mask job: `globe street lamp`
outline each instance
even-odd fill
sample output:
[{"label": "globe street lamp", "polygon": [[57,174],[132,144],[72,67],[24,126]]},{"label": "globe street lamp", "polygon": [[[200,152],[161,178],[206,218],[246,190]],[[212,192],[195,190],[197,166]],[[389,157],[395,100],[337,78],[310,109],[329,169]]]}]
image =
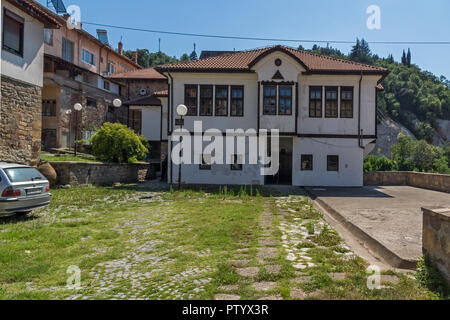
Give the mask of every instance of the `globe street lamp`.
[{"label": "globe street lamp", "polygon": [[75,144],[74,148],[74,152],[75,158],[77,155],[77,143],[78,131],[79,123],[78,114],[83,108],[83,107],[80,103],[76,103],[74,106],[74,110],[76,111],[76,120],[75,135],[75,139],[74,144]]},{"label": "globe street lamp", "polygon": [[72,110],[66,110],[65,114],[69,117],[69,136],[68,147],[70,152],[70,148],[71,142],[70,144],[71,132],[71,122],[72,116],[71,118],[72,112]]},{"label": "globe street lamp", "polygon": [[115,121],[117,124],[118,120],[118,107],[119,109],[122,105],[122,101],[119,99],[117,98],[113,100],[113,105],[115,108],[114,112],[115,114]]},{"label": "globe street lamp", "polygon": [[[180,118],[178,122],[180,126],[180,145],[182,142],[183,138],[182,133],[183,123],[184,121],[183,116],[185,116],[187,114],[188,110],[186,106],[182,104],[181,104],[177,106],[176,111],[178,115]],[[181,152],[180,150],[180,155],[178,173],[178,191],[182,190],[181,189]]]}]

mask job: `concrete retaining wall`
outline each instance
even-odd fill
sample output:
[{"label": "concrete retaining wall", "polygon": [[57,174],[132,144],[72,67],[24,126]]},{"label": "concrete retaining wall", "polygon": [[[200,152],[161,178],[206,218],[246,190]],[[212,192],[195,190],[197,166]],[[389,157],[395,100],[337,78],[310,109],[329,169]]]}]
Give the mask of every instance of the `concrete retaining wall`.
[{"label": "concrete retaining wall", "polygon": [[110,185],[114,183],[136,183],[155,178],[155,173],[154,166],[150,164],[111,164],[96,162],[50,162],[57,174],[57,184],[61,185],[65,185],[69,184],[75,186],[86,185],[90,184],[97,185]]},{"label": "concrete retaining wall", "polygon": [[423,238],[422,242],[423,252],[435,265],[450,285],[450,208],[422,208],[423,216]]},{"label": "concrete retaining wall", "polygon": [[392,172],[386,171],[384,172],[378,171],[364,173],[364,185],[405,185],[450,193],[450,175],[446,174],[418,173],[420,172]]}]

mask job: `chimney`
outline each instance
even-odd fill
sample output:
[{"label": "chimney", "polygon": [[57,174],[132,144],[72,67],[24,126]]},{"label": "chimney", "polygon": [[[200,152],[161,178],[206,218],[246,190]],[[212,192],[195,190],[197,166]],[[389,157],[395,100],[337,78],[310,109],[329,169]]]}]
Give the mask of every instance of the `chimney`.
[{"label": "chimney", "polygon": [[118,44],[118,53],[122,55],[123,53],[123,43],[120,41]]},{"label": "chimney", "polygon": [[132,59],[137,65],[138,61],[138,58],[137,51],[133,51],[135,52],[132,52]]}]

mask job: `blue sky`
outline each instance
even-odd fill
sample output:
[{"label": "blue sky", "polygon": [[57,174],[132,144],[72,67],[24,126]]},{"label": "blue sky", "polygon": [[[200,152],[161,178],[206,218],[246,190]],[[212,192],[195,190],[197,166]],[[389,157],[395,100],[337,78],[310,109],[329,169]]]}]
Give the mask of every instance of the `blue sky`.
[{"label": "blue sky", "polygon": [[[147,0],[63,0],[67,7],[73,3],[81,8],[82,21],[139,28],[194,33],[200,33],[269,38],[335,40],[354,40],[358,37],[371,41],[450,41],[450,0],[411,1],[401,0],[314,0],[309,1],[305,0],[184,0],[161,1]],[[202,50],[243,50],[274,44],[268,41],[234,40],[188,37],[137,32],[108,28],[110,43],[115,47],[122,36],[125,49],[147,48],[151,51],[158,51],[158,38],[161,38],[161,50],[169,55],[178,57],[183,53],[193,51],[193,43],[197,44],[197,54]],[[450,78],[450,45],[410,45],[412,53],[412,61],[425,70]],[[403,49],[407,49],[409,45],[393,45],[371,44],[372,51],[382,56],[392,53],[396,60],[400,60]],[[381,9],[381,30],[369,30],[366,26],[367,15],[366,10],[369,5],[378,5]],[[330,44],[346,53],[350,50],[351,44]],[[83,28],[94,35],[97,27],[84,24]],[[279,43],[297,47],[299,43],[284,43]],[[310,48],[313,44],[301,43],[306,48]],[[39,0],[42,4],[46,5],[47,0]]]}]

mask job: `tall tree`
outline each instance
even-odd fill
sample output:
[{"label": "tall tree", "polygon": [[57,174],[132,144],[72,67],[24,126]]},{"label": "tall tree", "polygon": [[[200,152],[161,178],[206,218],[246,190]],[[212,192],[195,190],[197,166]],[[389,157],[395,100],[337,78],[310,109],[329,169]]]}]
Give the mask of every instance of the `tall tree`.
[{"label": "tall tree", "polygon": [[404,49],[403,51],[401,61],[402,64],[405,65],[407,64],[407,60],[406,55]]},{"label": "tall tree", "polygon": [[408,50],[406,58],[406,63],[409,68],[411,65],[411,52],[409,47]]},{"label": "tall tree", "polygon": [[357,62],[369,64],[373,63],[373,59],[372,56],[371,51],[367,42],[363,39],[359,40],[357,37],[356,43],[352,48],[352,49],[349,55],[349,59]]}]

